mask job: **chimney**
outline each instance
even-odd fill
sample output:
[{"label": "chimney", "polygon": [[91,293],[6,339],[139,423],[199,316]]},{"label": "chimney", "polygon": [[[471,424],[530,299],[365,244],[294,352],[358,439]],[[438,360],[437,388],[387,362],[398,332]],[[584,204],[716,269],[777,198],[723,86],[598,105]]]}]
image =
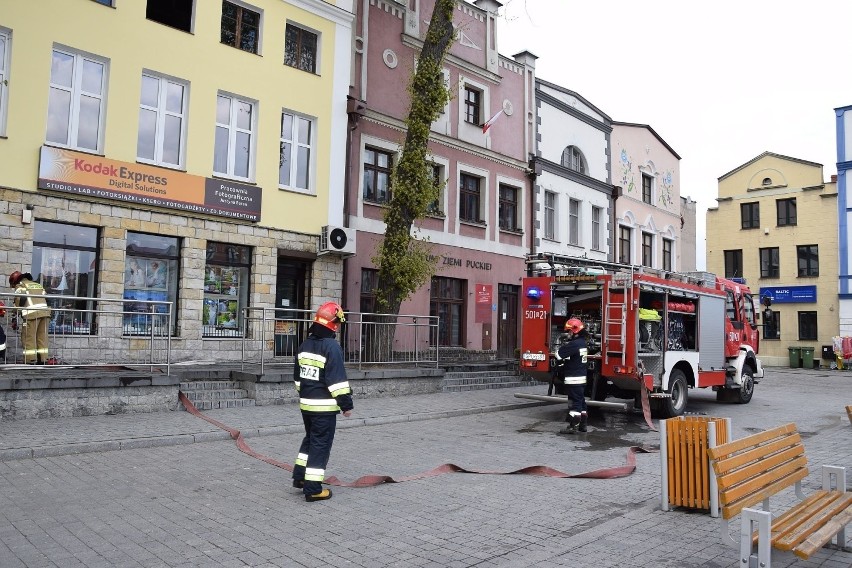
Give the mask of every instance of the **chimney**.
[{"label": "chimney", "polygon": [[831,175],[831,181],[832,183],[836,183],[837,181],[837,175],[835,174],[833,175]]}]

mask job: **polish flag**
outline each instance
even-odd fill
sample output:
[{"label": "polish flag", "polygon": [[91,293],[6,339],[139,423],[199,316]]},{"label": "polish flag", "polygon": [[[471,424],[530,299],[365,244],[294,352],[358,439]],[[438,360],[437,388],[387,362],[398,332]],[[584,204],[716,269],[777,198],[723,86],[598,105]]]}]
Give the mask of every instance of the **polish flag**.
[{"label": "polish flag", "polygon": [[495,115],[484,124],[482,128],[483,134],[486,134],[488,130],[497,120],[503,113],[502,107]]}]

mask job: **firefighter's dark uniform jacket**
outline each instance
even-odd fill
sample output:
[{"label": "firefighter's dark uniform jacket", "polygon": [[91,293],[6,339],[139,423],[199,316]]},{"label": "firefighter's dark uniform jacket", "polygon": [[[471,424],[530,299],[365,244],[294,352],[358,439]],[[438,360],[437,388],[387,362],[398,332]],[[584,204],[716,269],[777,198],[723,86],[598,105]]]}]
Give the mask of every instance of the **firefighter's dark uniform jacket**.
[{"label": "firefighter's dark uniform jacket", "polygon": [[352,410],[354,406],[343,360],[342,350],[331,331],[314,324],[310,335],[300,346],[294,371],[295,386],[300,398],[300,406],[305,426],[305,435],[294,465],[293,478],[304,483],[303,490],[306,495],[313,495],[322,491],[321,484],[325,477],[325,468],[329,458],[336,425],[336,415],[342,411]]},{"label": "firefighter's dark uniform jacket", "polygon": [[586,383],[586,378],[588,366],[588,351],[587,342],[584,337],[577,336],[560,346],[555,355],[559,376],[566,385],[582,385]]}]

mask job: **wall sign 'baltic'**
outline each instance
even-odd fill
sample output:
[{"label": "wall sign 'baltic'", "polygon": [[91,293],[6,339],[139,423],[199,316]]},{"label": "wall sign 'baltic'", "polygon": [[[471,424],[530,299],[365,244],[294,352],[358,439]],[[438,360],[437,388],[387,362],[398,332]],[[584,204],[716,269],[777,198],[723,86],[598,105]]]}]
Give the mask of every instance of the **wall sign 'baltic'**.
[{"label": "wall sign 'baltic'", "polygon": [[256,222],[260,220],[261,202],[261,189],[254,186],[213,178],[205,178],[184,173],[135,163],[122,162],[97,156],[54,147],[42,146],[40,156],[38,188],[154,206],[208,214]]}]

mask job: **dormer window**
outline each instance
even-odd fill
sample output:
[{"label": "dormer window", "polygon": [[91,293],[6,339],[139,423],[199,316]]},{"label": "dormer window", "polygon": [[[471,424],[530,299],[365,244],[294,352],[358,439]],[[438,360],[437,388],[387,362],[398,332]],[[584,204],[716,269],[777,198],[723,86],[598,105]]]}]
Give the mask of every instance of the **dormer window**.
[{"label": "dormer window", "polygon": [[581,151],[575,146],[567,146],[563,152],[562,157],[562,166],[566,167],[581,174],[586,174],[586,161]]}]

